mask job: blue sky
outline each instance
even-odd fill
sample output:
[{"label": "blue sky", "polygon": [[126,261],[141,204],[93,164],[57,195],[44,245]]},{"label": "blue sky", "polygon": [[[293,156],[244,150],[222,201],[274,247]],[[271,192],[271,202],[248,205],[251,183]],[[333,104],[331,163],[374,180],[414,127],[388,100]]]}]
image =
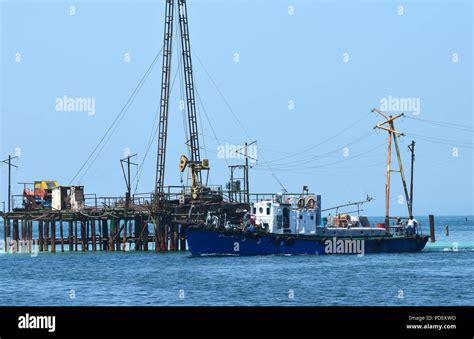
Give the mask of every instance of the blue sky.
[{"label": "blue sky", "polygon": [[[383,215],[387,132],[372,129],[382,118],[369,110],[380,105],[384,98],[419,100],[419,112],[406,111],[407,117],[396,120],[396,127],[407,135],[399,140],[407,178],[409,173],[409,154],[406,147],[413,138],[416,142],[414,214],[473,214],[472,2],[463,1],[187,1],[196,86],[200,99],[199,110],[202,156],[210,159],[212,184],[225,184],[229,175],[228,165],[242,163],[240,159],[218,158],[218,146],[237,145],[257,139],[257,162],[251,171],[251,190],[255,192],[281,192],[280,181],[288,191],[300,192],[303,184],[322,196],[324,207],[361,199],[368,194],[376,199],[364,208],[368,215]],[[162,45],[164,1],[2,1],[1,5],[1,157],[20,152],[19,169],[13,171],[14,193],[21,193],[19,182],[50,178],[68,184],[122,108]],[[161,57],[98,157],[82,179],[86,192],[106,196],[123,194],[125,187],[119,161],[126,149],[138,154],[138,162],[142,163],[151,134],[160,92]],[[178,160],[186,152],[182,112],[179,108],[180,82],[177,76],[171,99],[166,184],[179,184]],[[156,139],[144,161],[137,192],[149,192],[155,187]],[[56,99],[66,96],[95,99],[95,114],[79,111],[56,111]],[[392,173],[392,214],[406,214],[405,204],[398,204],[398,196],[404,194],[397,173]],[[1,201],[6,200],[6,169],[3,165],[0,191]],[[173,76],[179,61],[174,58]],[[71,15],[71,6],[75,6],[75,15]],[[126,52],[131,60],[125,63]]]}]

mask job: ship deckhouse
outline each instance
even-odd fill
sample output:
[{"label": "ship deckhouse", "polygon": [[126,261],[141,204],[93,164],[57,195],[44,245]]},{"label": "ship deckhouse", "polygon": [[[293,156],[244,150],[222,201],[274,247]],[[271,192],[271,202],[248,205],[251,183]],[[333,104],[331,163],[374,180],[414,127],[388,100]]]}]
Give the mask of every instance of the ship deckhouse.
[{"label": "ship deckhouse", "polygon": [[321,225],[321,196],[306,196],[285,198],[281,195],[277,195],[275,199],[271,200],[265,200],[253,203],[251,207],[251,212],[255,217],[255,221],[256,225],[261,227],[269,233],[284,234],[316,234],[316,227]]}]

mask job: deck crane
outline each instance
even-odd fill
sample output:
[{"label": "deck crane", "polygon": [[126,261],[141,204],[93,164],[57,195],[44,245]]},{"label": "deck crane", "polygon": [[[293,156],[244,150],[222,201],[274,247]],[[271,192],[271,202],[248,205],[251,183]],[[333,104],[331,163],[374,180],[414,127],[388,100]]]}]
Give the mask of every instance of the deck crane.
[{"label": "deck crane", "polygon": [[[190,170],[191,182],[191,198],[197,200],[204,188],[202,182],[201,170],[209,170],[209,163],[207,159],[201,161],[200,154],[194,85],[188,24],[186,0],[178,0],[178,9],[180,38],[182,50],[182,61],[185,85],[187,118],[188,122],[188,139],[186,143],[188,146],[190,158],[182,155],[180,159],[179,168],[182,173],[187,166]],[[155,197],[159,207],[161,202],[164,198],[164,182],[168,119],[170,91],[171,69],[173,30],[175,4],[175,0],[166,0],[163,50],[162,73],[162,79],[158,136],[158,148],[156,174]]]}]

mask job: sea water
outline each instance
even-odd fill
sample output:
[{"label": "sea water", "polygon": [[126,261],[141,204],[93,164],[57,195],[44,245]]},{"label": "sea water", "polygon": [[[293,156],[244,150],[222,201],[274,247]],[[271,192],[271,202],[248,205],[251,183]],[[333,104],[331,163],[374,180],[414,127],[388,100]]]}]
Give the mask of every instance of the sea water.
[{"label": "sea water", "polygon": [[[349,255],[307,256],[208,257],[194,258],[187,252],[158,254],[153,252],[90,252],[40,253],[36,256],[25,254],[0,254],[0,305],[62,305],[66,306],[89,305],[280,305],[288,306],[382,305],[474,305],[474,216],[448,216],[436,218],[436,243],[428,243],[421,253],[387,254],[370,254],[360,257]],[[429,233],[427,218],[420,218],[423,233]],[[0,239],[3,239],[3,224],[0,224]],[[445,225],[449,225],[449,236],[445,236]]]}]

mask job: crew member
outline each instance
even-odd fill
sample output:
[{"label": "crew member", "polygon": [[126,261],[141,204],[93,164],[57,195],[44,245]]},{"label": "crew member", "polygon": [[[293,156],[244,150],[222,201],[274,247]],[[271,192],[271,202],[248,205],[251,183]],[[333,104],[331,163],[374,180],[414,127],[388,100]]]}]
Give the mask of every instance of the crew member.
[{"label": "crew member", "polygon": [[407,223],[406,231],[408,235],[411,235],[416,232],[416,219],[415,219],[412,217],[411,216],[408,220],[408,225]]}]

